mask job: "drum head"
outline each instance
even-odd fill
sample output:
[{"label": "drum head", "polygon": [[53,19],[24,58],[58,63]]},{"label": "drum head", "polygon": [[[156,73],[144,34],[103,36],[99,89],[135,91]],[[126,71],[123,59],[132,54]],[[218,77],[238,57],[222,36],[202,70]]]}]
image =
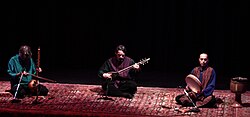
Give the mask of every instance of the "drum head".
[{"label": "drum head", "polygon": [[191,90],[196,93],[200,92],[201,90],[201,83],[196,76],[195,76],[191,74],[189,74],[185,79],[186,83]]}]

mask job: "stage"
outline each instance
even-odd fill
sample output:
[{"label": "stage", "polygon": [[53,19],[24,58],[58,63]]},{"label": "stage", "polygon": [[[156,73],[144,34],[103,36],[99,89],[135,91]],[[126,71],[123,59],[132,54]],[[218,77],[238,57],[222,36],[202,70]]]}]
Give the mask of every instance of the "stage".
[{"label": "stage", "polygon": [[41,117],[47,116],[45,117],[58,116],[62,117],[71,116],[115,116],[113,117],[122,116],[134,116],[138,117],[153,116],[176,116],[219,117],[223,117],[227,116],[234,117],[246,117],[250,116],[250,91],[245,92],[241,96],[243,107],[241,108],[235,108],[231,107],[235,99],[235,94],[228,90],[215,90],[214,94],[217,99],[221,99],[221,103],[217,103],[217,107],[211,108],[200,108],[200,112],[188,112],[184,113],[178,110],[188,109],[192,109],[192,107],[182,107],[175,102],[174,97],[179,94],[183,93],[183,88],[171,88],[149,87],[138,87],[138,90],[133,99],[128,99],[120,97],[108,97],[113,100],[103,100],[103,92],[101,89],[100,85],[76,84],[59,83],[55,83],[41,82],[41,84],[47,86],[50,91],[48,96],[44,97],[39,97],[38,100],[41,104],[32,104],[35,100],[35,96],[31,97],[27,97],[23,99],[18,103],[12,103],[13,96],[8,92],[6,90],[10,89],[10,85],[8,81],[0,81],[0,109],[1,117],[6,116],[24,116],[28,117],[32,116]]}]

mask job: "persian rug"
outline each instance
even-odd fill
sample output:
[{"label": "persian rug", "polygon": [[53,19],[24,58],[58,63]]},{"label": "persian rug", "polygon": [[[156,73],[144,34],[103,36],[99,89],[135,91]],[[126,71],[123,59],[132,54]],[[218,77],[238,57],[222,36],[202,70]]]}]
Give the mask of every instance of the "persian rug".
[{"label": "persian rug", "polygon": [[[62,117],[71,116],[92,116],[105,117],[109,116],[113,117],[122,116],[150,117],[163,116],[178,116],[211,117],[246,117],[250,116],[250,91],[245,91],[247,92],[241,94],[241,98],[243,107],[239,108],[235,108],[231,106],[235,100],[235,94],[228,90],[215,90],[214,94],[216,98],[221,99],[221,103],[217,103],[217,107],[211,108],[200,108],[200,112],[186,112],[184,113],[178,110],[181,109],[191,109],[194,107],[182,107],[175,102],[175,97],[180,94],[184,94],[183,89],[179,88],[172,88],[150,87],[138,87],[138,90],[133,99],[129,99],[121,97],[105,97],[104,93],[99,85],[74,84],[52,83],[40,83],[46,86],[49,90],[49,95],[44,97],[40,95],[36,100],[36,96],[26,97],[17,103],[12,103],[13,95],[6,91],[10,89],[10,83],[6,81],[0,81],[0,117],[9,116],[22,116],[29,117],[33,116],[40,117],[54,117],[58,116]],[[41,102],[38,104],[33,104],[34,100],[35,101]]]}]

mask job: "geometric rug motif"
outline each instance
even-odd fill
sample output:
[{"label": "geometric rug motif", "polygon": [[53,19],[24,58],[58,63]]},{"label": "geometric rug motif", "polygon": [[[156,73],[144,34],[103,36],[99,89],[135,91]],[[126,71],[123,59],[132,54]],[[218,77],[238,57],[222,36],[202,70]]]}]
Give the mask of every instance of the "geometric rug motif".
[{"label": "geometric rug motif", "polygon": [[235,94],[228,90],[215,90],[214,93],[215,97],[221,99],[222,103],[218,104],[216,108],[200,108],[200,112],[197,113],[193,112],[189,112],[183,113],[175,109],[191,109],[194,107],[182,107],[176,104],[175,99],[176,96],[183,93],[183,89],[179,88],[171,88],[149,87],[138,87],[138,90],[133,99],[129,99],[120,97],[108,97],[114,100],[105,100],[101,99],[103,96],[103,91],[101,90],[101,86],[97,85],[75,84],[49,83],[40,83],[46,86],[49,90],[49,95],[45,97],[39,97],[38,100],[41,104],[35,104],[31,103],[35,100],[35,96],[30,97],[26,97],[22,99],[20,103],[11,103],[13,96],[9,93],[4,91],[10,89],[10,85],[8,81],[0,81],[0,113],[1,117],[4,116],[60,116],[60,117],[67,116],[114,116],[112,117],[123,116],[149,117],[158,116],[183,116],[206,117],[250,117],[250,92],[248,91],[240,95],[244,107],[240,108],[235,108],[231,107],[235,99]]}]

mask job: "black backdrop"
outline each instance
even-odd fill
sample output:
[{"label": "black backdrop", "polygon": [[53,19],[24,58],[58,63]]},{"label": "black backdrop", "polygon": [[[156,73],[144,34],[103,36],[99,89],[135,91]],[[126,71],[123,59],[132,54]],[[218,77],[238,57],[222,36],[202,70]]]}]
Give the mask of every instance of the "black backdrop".
[{"label": "black backdrop", "polygon": [[32,47],[34,57],[36,60],[37,48],[41,46],[41,66],[45,71],[76,70],[80,69],[85,70],[96,71],[106,59],[114,54],[114,48],[119,44],[124,44],[128,50],[128,55],[138,61],[142,58],[151,57],[149,64],[145,66],[145,72],[154,72],[186,75],[194,66],[198,65],[198,57],[201,52],[207,52],[210,57],[210,65],[214,67],[218,76],[218,80],[224,81],[237,76],[246,77],[250,76],[248,67],[250,64],[248,55],[249,51],[248,47],[249,31],[249,1],[236,1],[218,0],[214,1],[206,0],[187,0],[183,1],[171,0],[152,0],[129,1],[114,0],[112,1],[70,2],[56,2],[52,1],[40,3],[34,2],[15,3],[12,7],[5,9],[2,18],[6,19],[6,22],[2,22],[3,28],[0,51],[0,71],[3,76],[6,74],[8,59],[18,52],[20,45],[27,44]]}]

